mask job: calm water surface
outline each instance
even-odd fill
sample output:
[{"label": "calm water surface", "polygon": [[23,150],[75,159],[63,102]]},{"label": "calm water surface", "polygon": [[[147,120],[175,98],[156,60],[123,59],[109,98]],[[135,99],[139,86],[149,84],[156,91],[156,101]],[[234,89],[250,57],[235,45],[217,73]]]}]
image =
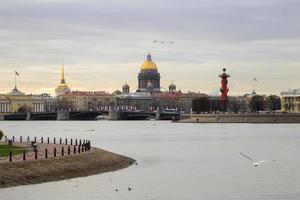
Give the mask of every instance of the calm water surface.
[{"label": "calm water surface", "polygon": [[[218,199],[222,200],[243,199],[247,200],[254,199],[267,199],[271,200],[284,199],[300,199],[300,124],[179,124],[167,122],[147,121],[131,121],[127,122],[119,121],[67,121],[63,122],[55,121],[33,121],[15,122],[1,121],[0,127],[7,135],[24,136],[34,136],[69,137],[87,139],[92,141],[93,146],[102,148],[131,157],[137,160],[138,164],[119,171],[81,178],[5,189],[0,189],[0,199],[70,199],[137,200],[175,200]],[[259,167],[254,168],[250,161],[241,156],[238,152],[242,152],[258,160],[273,159],[277,162],[265,163]],[[134,188],[129,192],[128,187]],[[118,187],[119,191],[115,192]]]}]

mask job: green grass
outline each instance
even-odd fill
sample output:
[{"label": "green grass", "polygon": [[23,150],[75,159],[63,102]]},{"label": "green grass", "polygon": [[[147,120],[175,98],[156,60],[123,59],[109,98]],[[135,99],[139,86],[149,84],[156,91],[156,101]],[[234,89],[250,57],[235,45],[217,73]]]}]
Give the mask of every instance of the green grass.
[{"label": "green grass", "polygon": [[11,151],[13,155],[19,154],[23,153],[24,148],[16,146],[2,145],[0,145],[0,155],[1,157],[8,156],[10,151]]}]

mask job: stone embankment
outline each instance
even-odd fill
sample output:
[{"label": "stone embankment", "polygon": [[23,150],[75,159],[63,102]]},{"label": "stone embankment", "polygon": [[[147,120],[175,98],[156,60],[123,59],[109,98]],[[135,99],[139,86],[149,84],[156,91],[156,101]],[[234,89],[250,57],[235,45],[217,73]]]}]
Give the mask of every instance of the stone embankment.
[{"label": "stone embankment", "polygon": [[[43,150],[41,151],[37,151],[37,159],[34,158],[34,151],[26,150],[26,160],[23,160],[23,156],[13,156],[12,161],[6,160],[0,162],[0,188],[16,186],[21,185],[42,183],[45,182],[62,180],[92,175],[116,170],[128,167],[136,161],[133,159],[97,148],[92,147],[90,149],[78,152],[79,147],[74,145],[72,146],[70,154],[66,151],[64,155],[60,154],[63,152],[56,151],[58,155],[54,156],[54,148],[60,149],[64,146],[65,148],[67,144],[44,144],[38,143],[38,149],[47,148],[53,155],[46,158],[44,154],[42,155]],[[74,146],[78,150],[74,155]]]},{"label": "stone embankment", "polygon": [[187,123],[300,123],[300,114],[186,114],[181,116],[181,120],[178,122]]}]

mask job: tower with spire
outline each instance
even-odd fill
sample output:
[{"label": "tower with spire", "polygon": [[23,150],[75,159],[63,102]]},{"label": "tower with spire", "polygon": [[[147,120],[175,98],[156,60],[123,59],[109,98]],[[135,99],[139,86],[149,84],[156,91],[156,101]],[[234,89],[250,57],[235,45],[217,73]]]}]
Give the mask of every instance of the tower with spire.
[{"label": "tower with spire", "polygon": [[56,89],[55,90],[56,96],[60,96],[65,94],[69,92],[71,92],[71,91],[67,84],[66,85],[64,70],[64,64],[62,64],[61,73],[61,79],[60,83]]}]

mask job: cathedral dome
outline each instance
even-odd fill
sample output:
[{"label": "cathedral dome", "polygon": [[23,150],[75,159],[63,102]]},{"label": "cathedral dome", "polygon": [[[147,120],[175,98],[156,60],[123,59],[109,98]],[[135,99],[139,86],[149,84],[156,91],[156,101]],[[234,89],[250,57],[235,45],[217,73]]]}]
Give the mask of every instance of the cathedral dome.
[{"label": "cathedral dome", "polygon": [[141,66],[141,70],[157,70],[157,68],[156,64],[152,61],[151,56],[150,52],[149,54],[148,52],[147,59]]}]

